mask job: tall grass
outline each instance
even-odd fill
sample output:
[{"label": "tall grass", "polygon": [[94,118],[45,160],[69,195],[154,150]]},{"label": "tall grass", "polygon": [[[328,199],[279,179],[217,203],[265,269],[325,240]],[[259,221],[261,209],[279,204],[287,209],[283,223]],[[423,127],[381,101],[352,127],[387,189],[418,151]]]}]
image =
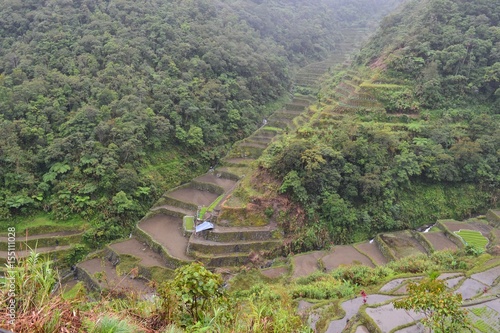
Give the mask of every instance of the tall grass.
[{"label": "tall grass", "polygon": [[138,333],[140,332],[136,326],[132,325],[126,321],[109,315],[104,315],[95,322],[90,324],[90,329],[87,331],[90,333]]},{"label": "tall grass", "polygon": [[8,267],[7,278],[14,282],[14,296],[10,289],[4,288],[0,291],[0,299],[4,305],[11,299],[15,299],[15,318],[13,326],[9,321],[9,313],[3,307],[0,313],[0,326],[8,328],[17,333],[52,333],[59,332],[78,333],[81,325],[79,313],[73,311],[74,305],[81,301],[77,298],[70,300],[63,299],[60,293],[55,291],[58,284],[58,273],[52,267],[51,261],[41,257],[38,253],[31,251],[30,255],[25,258],[18,259],[16,267]]}]

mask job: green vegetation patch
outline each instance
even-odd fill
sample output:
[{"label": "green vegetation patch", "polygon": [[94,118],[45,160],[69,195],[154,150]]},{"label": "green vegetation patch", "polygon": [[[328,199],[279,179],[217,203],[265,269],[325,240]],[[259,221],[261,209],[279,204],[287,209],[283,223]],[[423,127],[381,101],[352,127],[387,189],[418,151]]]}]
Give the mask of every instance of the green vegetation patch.
[{"label": "green vegetation patch", "polygon": [[183,219],[184,230],[189,231],[194,229],[194,216],[184,216]]},{"label": "green vegetation patch", "polygon": [[8,227],[16,227],[16,233],[23,233],[28,229],[29,235],[39,234],[72,230],[81,230],[87,222],[82,218],[78,216],[73,216],[64,220],[59,220],[53,217],[53,215],[48,213],[41,213],[31,216],[20,216],[14,219],[0,220],[0,234],[5,234]]},{"label": "green vegetation patch", "polygon": [[[221,194],[210,206],[206,207],[202,207],[201,211],[200,209],[199,218],[202,220],[206,212],[212,212],[215,208],[220,202],[224,197],[224,194]],[[192,230],[192,228],[190,229],[185,229],[188,230]]]},{"label": "green vegetation patch", "polygon": [[486,246],[489,242],[487,238],[483,236],[481,232],[466,229],[462,229],[459,231],[454,233],[458,235],[458,236],[462,238],[462,239],[466,245],[471,245],[482,249],[486,249]]}]

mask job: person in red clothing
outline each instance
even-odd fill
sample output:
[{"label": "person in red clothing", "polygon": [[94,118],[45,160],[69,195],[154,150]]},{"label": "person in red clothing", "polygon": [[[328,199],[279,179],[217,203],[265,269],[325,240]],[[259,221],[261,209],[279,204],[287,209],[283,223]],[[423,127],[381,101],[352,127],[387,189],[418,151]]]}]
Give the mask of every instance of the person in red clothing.
[{"label": "person in red clothing", "polygon": [[367,295],[365,291],[363,290],[362,289],[361,294],[363,298],[363,304],[366,304],[367,300]]}]

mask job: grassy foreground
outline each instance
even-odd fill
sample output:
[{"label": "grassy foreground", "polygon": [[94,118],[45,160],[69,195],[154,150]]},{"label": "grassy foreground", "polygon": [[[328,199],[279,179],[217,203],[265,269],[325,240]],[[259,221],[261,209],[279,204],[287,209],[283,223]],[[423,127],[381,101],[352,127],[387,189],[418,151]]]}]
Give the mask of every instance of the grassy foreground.
[{"label": "grassy foreground", "polygon": [[[8,308],[3,309],[0,319],[0,325],[19,333],[32,332],[36,324],[36,332],[44,333],[59,331],[64,328],[73,333],[82,332],[226,332],[312,332],[297,312],[298,300],[305,300],[314,303],[316,307],[331,307],[345,299],[349,299],[359,294],[360,290],[375,292],[382,284],[399,277],[407,277],[434,271],[480,271],[486,262],[491,263],[492,255],[486,254],[477,257],[461,252],[442,251],[427,255],[413,256],[373,268],[359,265],[341,267],[329,273],[318,272],[306,277],[293,280],[289,274],[277,279],[271,279],[262,275],[259,270],[248,267],[226,274],[225,278],[216,273],[209,272],[200,264],[193,264],[179,268],[174,279],[156,286],[157,297],[142,298],[129,292],[118,295],[113,290],[91,295],[79,284],[66,292],[54,291],[54,286],[59,284],[57,272],[52,268],[52,263],[35,254],[21,260],[8,277],[13,277],[15,282],[16,321],[10,326]],[[335,314],[331,312],[321,316],[317,329],[325,327]],[[12,298],[7,287],[0,291],[0,297],[7,302]],[[134,269],[123,277],[130,278],[134,276]]]}]

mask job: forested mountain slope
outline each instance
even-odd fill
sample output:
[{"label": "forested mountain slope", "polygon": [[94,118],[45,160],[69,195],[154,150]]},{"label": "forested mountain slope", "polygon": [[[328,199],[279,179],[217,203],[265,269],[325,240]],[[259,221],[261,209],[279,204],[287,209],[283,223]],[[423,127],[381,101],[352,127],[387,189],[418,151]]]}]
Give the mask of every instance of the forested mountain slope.
[{"label": "forested mountain slope", "polygon": [[381,26],[381,30],[363,51],[358,61],[373,66],[382,66],[392,79],[416,81],[412,92],[423,108],[434,108],[442,106],[452,107],[469,103],[481,103],[493,107],[493,112],[498,113],[499,104],[500,58],[500,0],[477,0],[473,1],[457,0],[427,0],[419,2],[410,2],[406,8],[385,19]]},{"label": "forested mountain slope", "polygon": [[303,218],[297,218],[300,214],[292,213],[282,221],[285,230],[291,230],[290,237],[296,239],[292,251],[319,248],[330,242],[341,243],[357,241],[385,230],[417,227],[440,218],[461,218],[485,211],[488,207],[497,205],[500,180],[499,163],[500,135],[498,77],[500,37],[498,33],[499,1],[426,0],[411,1],[395,14],[385,19],[382,27],[360,53],[352,67],[338,72],[324,84],[319,94],[319,103],[310,109],[310,121],[295,132],[274,143],[261,160],[262,171],[272,173],[281,185],[278,192],[289,196],[303,208]]},{"label": "forested mountain slope", "polygon": [[297,1],[158,1],[137,2],[129,0],[36,1],[1,0],[0,20],[0,217],[5,218],[44,209],[61,218],[74,214],[100,218],[110,236],[117,237],[116,229],[110,233],[108,225],[135,221],[165,189],[177,185],[218,160],[230,143],[242,138],[257,127],[266,111],[264,105],[277,99],[288,89],[293,66],[326,55],[340,38],[335,33],[337,27],[358,23],[375,14],[379,15],[400,0],[354,1],[337,0]]}]

